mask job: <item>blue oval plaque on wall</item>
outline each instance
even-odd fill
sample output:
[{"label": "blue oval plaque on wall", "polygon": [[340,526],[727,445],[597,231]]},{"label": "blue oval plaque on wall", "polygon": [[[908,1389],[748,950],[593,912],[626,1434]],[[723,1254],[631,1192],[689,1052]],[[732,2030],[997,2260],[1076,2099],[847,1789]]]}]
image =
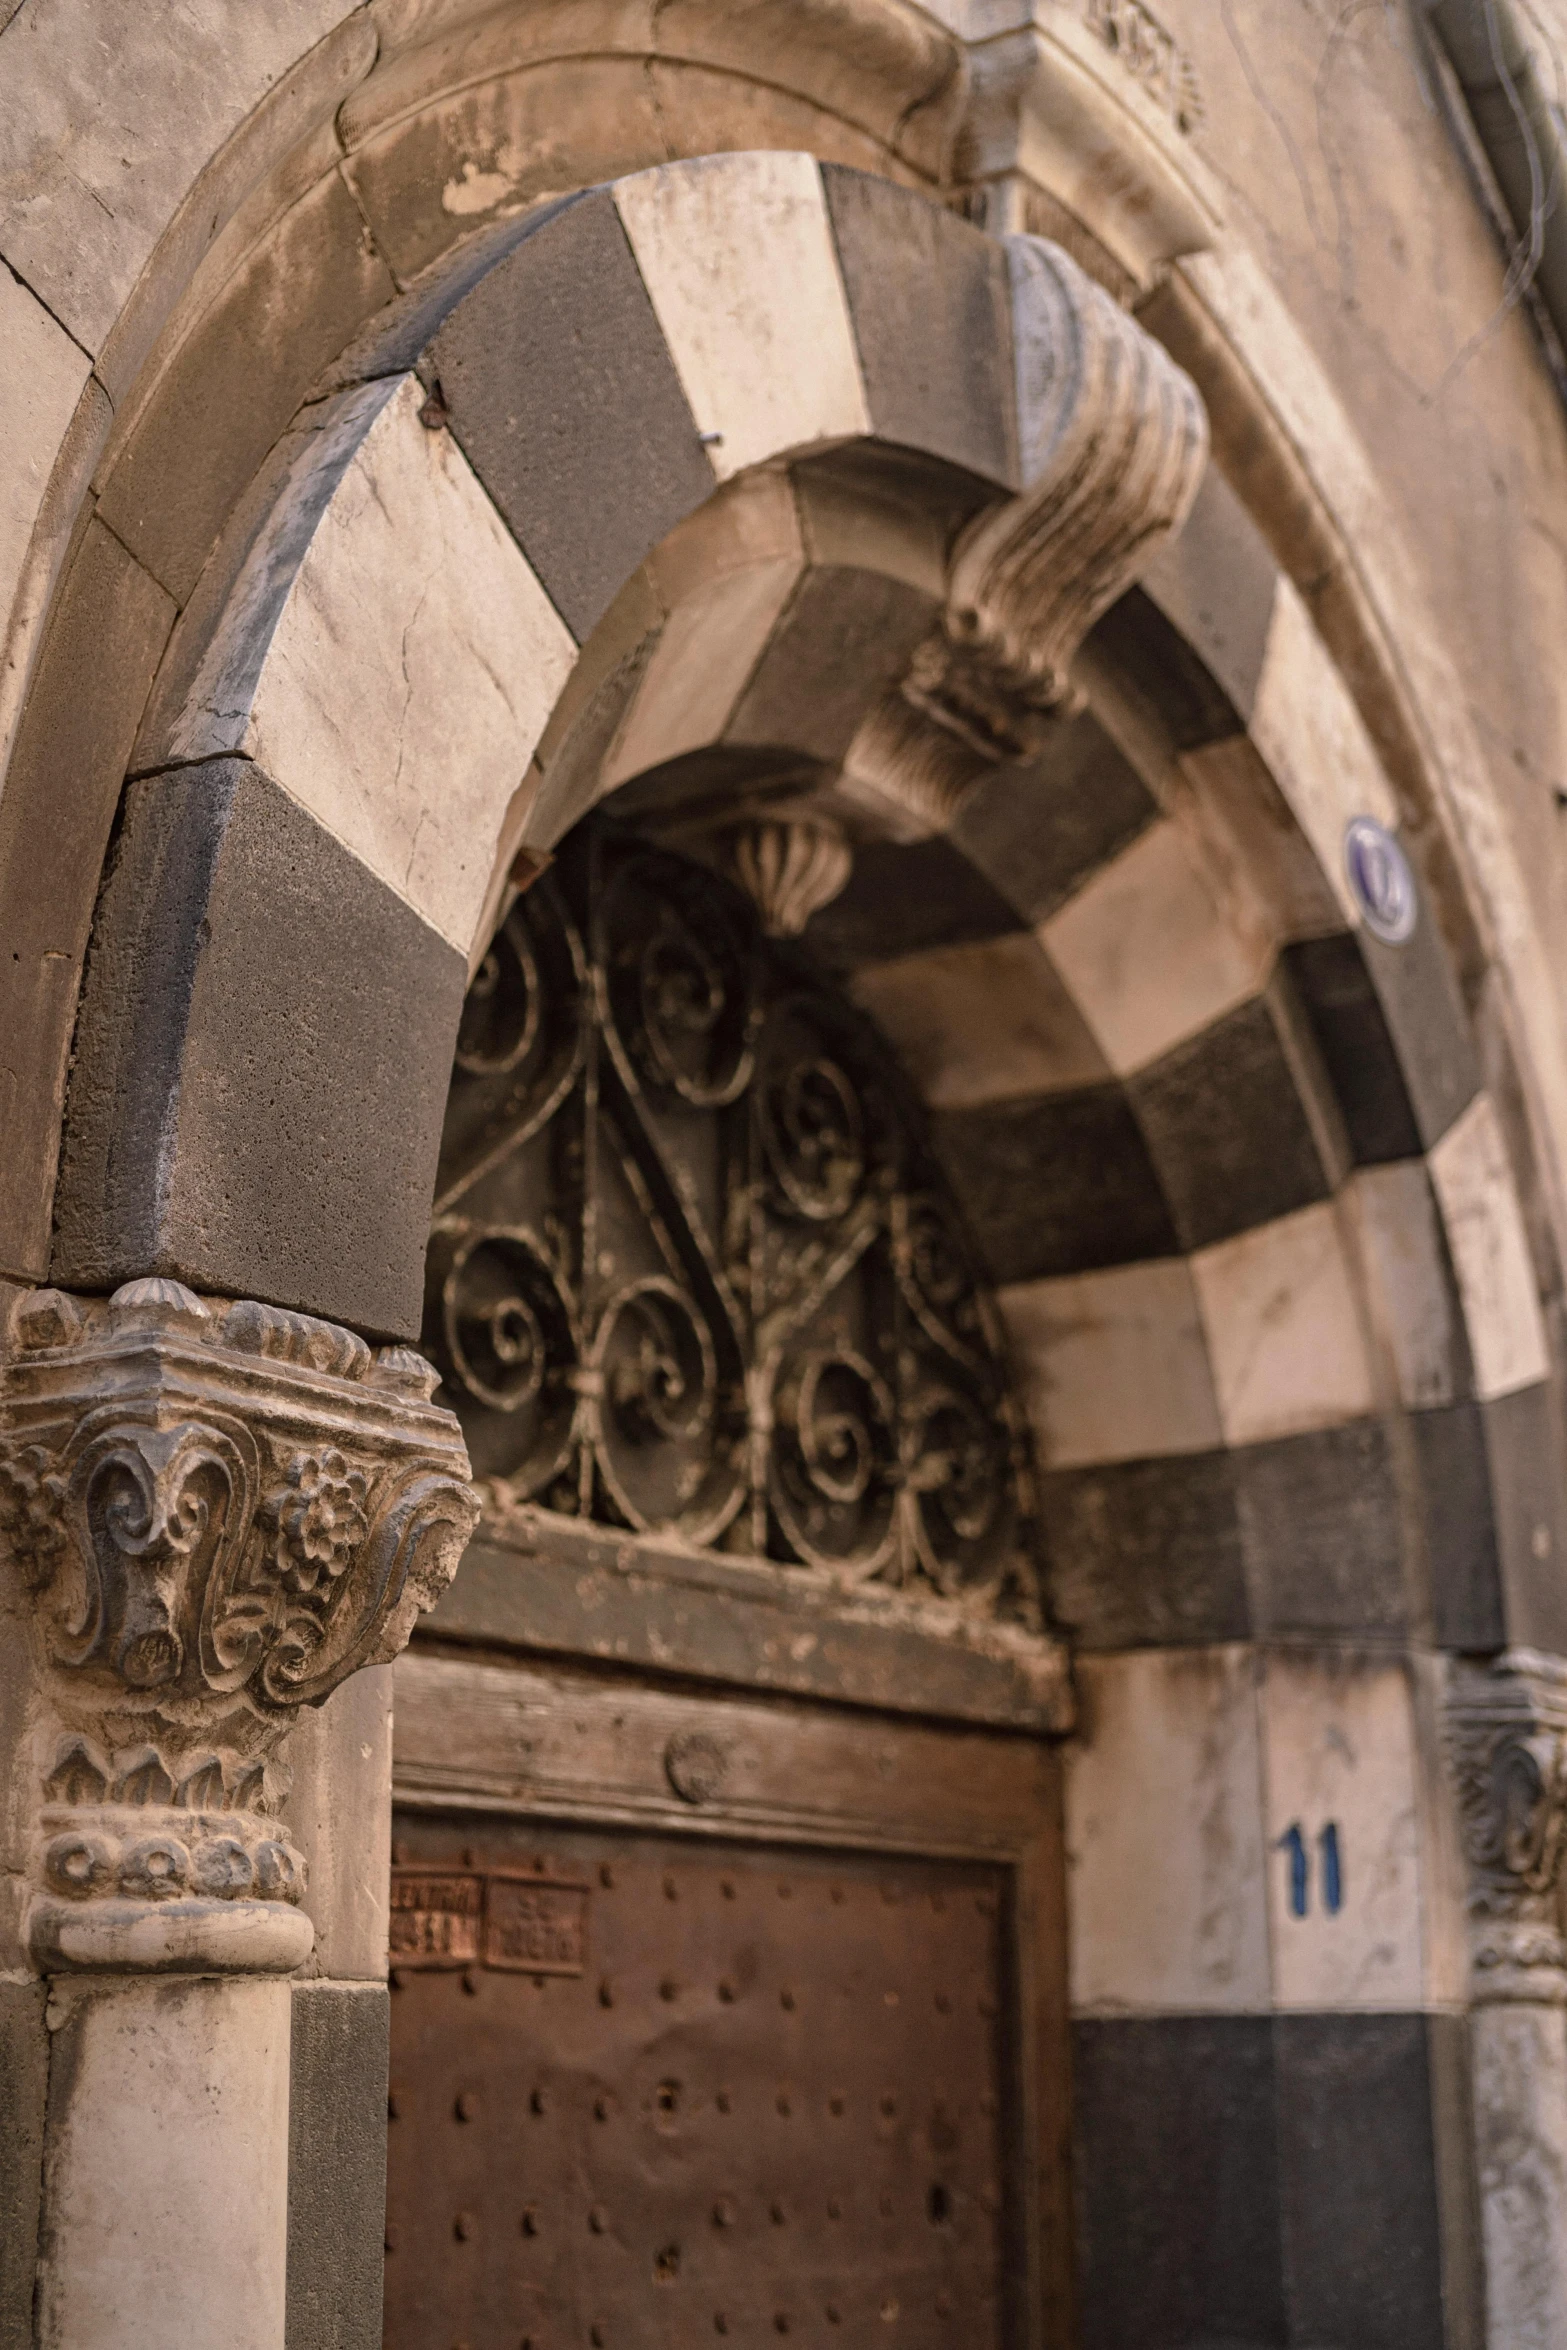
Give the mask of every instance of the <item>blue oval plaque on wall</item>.
[{"label": "blue oval plaque on wall", "polygon": [[1417,921],[1418,901],[1413,872],[1405,853],[1394,835],[1373,817],[1358,816],[1346,828],[1344,848],[1345,862],[1352,893],[1368,929],[1378,940],[1394,945],[1405,943],[1413,933]]}]

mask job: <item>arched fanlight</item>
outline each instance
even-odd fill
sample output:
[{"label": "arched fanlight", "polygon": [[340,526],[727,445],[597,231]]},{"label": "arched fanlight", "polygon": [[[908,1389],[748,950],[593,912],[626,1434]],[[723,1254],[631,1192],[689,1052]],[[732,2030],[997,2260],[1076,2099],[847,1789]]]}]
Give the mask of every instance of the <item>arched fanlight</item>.
[{"label": "arched fanlight", "polygon": [[577,831],[555,868],[514,904],[475,977],[464,1012],[445,1132],[429,1267],[426,1337],[463,1424],[477,1473],[508,1499],[629,1530],[1034,1615],[1023,1452],[987,1301],[960,1218],[893,1060],[871,1027],[795,947],[767,937],[750,899],[710,869],[597,818]]}]

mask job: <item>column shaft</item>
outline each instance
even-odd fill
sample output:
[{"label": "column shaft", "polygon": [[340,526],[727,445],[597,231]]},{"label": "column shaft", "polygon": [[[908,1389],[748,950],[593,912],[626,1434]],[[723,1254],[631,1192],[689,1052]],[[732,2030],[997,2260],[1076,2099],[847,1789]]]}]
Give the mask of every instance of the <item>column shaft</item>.
[{"label": "column shaft", "polygon": [[290,1986],[286,1981],[197,1977],[132,1981],[92,1978],[54,1984],[50,1999],[51,2071],[46,2153],[39,2342],[49,2350],[283,2350],[287,2219]]}]

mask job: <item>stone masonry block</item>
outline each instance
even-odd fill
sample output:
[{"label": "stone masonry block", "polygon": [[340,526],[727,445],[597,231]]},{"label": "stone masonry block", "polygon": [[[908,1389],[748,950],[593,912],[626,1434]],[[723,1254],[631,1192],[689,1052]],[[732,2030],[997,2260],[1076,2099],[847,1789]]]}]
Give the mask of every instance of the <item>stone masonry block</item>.
[{"label": "stone masonry block", "polygon": [[419,1326],[423,1260],[442,1114],[465,976],[463,958],[250,762],[222,759],[131,785],[116,859],[99,914],[80,1055],[73,1078],[56,1228],[55,1278],[90,1288],[156,1270],[216,1293],[253,1295],[386,1335],[412,1335]]},{"label": "stone masonry block", "polygon": [[380,2350],[385,2202],[388,1995],[382,1986],[318,1982],[297,1984],[293,1990],[289,2109],[289,2179],[286,2350]]}]

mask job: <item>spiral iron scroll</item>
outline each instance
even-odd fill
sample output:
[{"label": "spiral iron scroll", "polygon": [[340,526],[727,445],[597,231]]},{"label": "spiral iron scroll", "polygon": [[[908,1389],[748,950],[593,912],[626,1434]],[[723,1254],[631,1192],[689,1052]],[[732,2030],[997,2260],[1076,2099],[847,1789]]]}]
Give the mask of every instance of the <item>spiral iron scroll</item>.
[{"label": "spiral iron scroll", "polygon": [[765,940],[746,899],[710,872],[596,820],[578,829],[556,869],[513,907],[470,989],[457,1052],[430,1261],[425,1340],[463,1424],[476,1474],[514,1499],[601,1522],[1030,1615],[1025,1456],[967,1237],[891,1058],[866,1022],[821,981],[802,950]]}]

